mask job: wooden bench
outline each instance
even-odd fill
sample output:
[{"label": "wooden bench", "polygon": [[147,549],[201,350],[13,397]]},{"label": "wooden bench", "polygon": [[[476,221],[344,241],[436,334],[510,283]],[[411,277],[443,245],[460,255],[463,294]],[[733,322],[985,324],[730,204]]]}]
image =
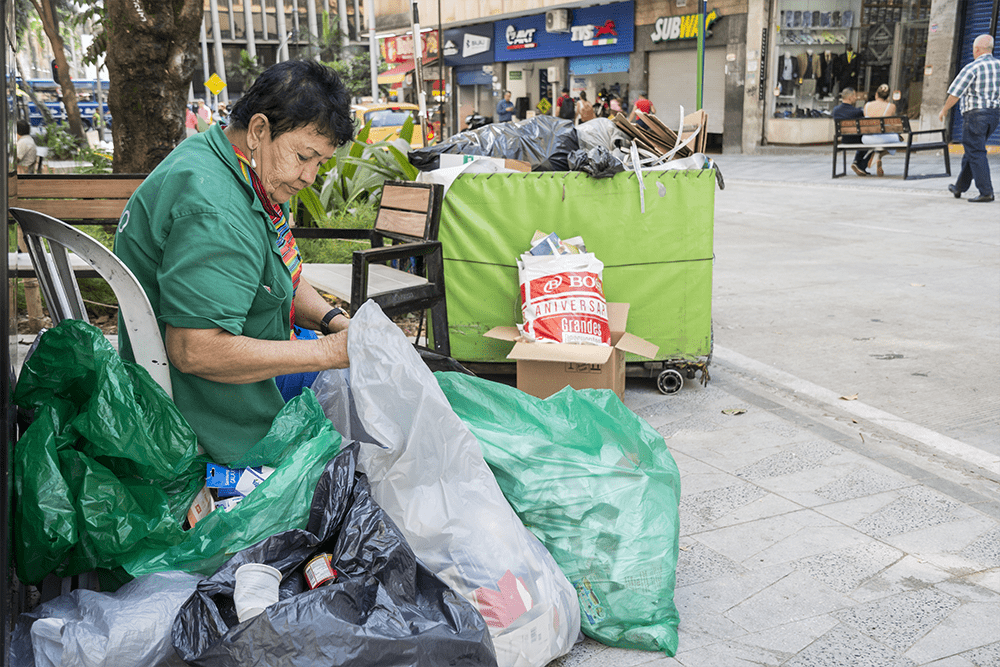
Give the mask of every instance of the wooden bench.
[{"label": "wooden bench", "polygon": [[[146,176],[142,174],[100,174],[96,175],[78,174],[41,174],[37,175],[19,175],[14,183],[16,189],[10,205],[44,213],[74,226],[87,225],[99,225],[109,232],[113,232],[129,198]],[[9,270],[13,276],[24,278],[35,278],[35,271],[27,252],[8,253]],[[69,258],[75,273],[80,277],[98,277],[97,273],[84,260],[71,253]],[[9,224],[15,224],[13,218],[9,218]]]},{"label": "wooden bench", "polygon": [[[940,174],[919,175],[912,178],[942,177],[951,175],[947,132],[945,128],[912,132],[908,117],[902,116],[843,119],[835,119],[835,137],[833,145],[833,154],[832,177],[836,178],[845,175],[847,170],[847,151],[870,150],[900,150],[905,152],[904,170],[903,174],[904,180],[909,179],[909,167],[911,154],[924,151],[943,151],[945,172]],[[881,134],[897,134],[901,139],[897,141],[874,144],[847,142],[848,138],[854,139],[861,137]],[[838,173],[836,167],[838,152],[842,154],[842,171]],[[935,134],[940,135],[940,140],[923,140]]]}]

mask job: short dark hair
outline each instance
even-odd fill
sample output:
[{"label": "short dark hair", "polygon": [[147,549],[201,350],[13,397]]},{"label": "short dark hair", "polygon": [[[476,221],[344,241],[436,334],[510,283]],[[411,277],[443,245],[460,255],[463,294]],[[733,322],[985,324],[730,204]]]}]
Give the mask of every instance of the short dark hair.
[{"label": "short dark hair", "polygon": [[16,126],[16,131],[19,136],[25,136],[30,134],[30,124],[25,120],[22,119],[17,121]]},{"label": "short dark hair", "polygon": [[343,145],[353,137],[355,127],[351,117],[348,92],[337,74],[330,68],[311,60],[289,60],[271,66],[258,77],[250,88],[233,106],[230,112],[230,125],[236,129],[247,129],[254,114],[263,113],[271,125],[271,140],[286,132],[314,124],[320,133],[330,139],[338,146]]},{"label": "short dark hair", "polygon": [[563,87],[562,90],[563,93],[567,93],[569,92],[569,88],[567,87]]}]

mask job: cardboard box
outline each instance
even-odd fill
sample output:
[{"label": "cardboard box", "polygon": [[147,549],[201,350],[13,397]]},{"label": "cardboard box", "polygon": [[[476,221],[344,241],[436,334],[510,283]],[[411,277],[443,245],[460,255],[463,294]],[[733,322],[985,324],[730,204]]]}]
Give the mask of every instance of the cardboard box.
[{"label": "cardboard box", "polygon": [[486,160],[491,161],[505,168],[523,172],[531,172],[531,167],[530,163],[524,161],[483,156],[462,154],[452,154],[442,153],[440,156],[439,168],[445,168],[461,166],[470,162],[478,160]]},{"label": "cardboard box", "polygon": [[590,388],[611,389],[622,399],[625,387],[625,352],[633,353],[646,358],[654,358],[658,351],[658,346],[626,332],[629,304],[608,303],[608,315],[612,346],[518,342],[519,331],[513,326],[495,327],[483,335],[495,339],[516,342],[507,358],[517,361],[517,388],[538,398],[545,398],[568,386],[578,389]]}]

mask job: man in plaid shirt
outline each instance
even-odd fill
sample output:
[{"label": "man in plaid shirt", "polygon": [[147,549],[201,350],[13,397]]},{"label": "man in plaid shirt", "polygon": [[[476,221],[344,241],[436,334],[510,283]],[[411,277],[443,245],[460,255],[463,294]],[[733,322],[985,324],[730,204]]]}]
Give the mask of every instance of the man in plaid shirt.
[{"label": "man in plaid shirt", "polygon": [[943,122],[948,111],[960,100],[963,119],[963,140],[964,153],[961,170],[954,185],[948,186],[955,198],[960,198],[974,179],[980,195],[969,199],[970,202],[994,202],[994,196],[985,144],[987,139],[997,128],[1000,123],[1000,61],[993,57],[994,39],[988,33],[977,37],[973,44],[974,60],[962,69],[949,87],[947,100],[938,117]]}]

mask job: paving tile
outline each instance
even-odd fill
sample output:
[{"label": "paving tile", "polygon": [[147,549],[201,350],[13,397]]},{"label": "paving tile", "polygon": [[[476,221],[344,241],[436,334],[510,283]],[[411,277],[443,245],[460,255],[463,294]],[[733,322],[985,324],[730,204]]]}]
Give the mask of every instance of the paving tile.
[{"label": "paving tile", "polygon": [[950,522],[956,518],[956,513],[964,506],[944,495],[921,486],[913,486],[900,490],[899,496],[896,500],[854,524],[857,529],[873,537],[883,538]]},{"label": "paving tile", "polygon": [[716,526],[725,527],[760,520],[796,512],[802,509],[800,505],[772,493],[767,493],[752,502],[735,509],[731,512],[715,521]]},{"label": "paving tile", "polygon": [[886,646],[872,640],[850,627],[838,625],[786,663],[784,667],[915,667],[916,663]]},{"label": "paving tile", "polygon": [[993,567],[1000,566],[1000,526],[985,533],[976,539],[961,551],[961,555],[980,563],[988,567]]},{"label": "paving tile", "polygon": [[823,464],[825,460],[842,452],[841,448],[826,441],[811,441],[786,448],[751,465],[742,468],[736,471],[736,475],[742,478],[750,480],[758,480],[798,472],[802,470],[818,468]]},{"label": "paving tile", "polygon": [[750,632],[756,632],[838,610],[851,605],[853,601],[802,572],[794,571],[787,576],[727,611],[724,615]]},{"label": "paving tile", "polygon": [[677,658],[684,667],[778,667],[782,661],[782,657],[774,655],[762,649],[737,643],[724,642],[698,648],[684,653],[679,652]]},{"label": "paving tile", "polygon": [[686,535],[698,528],[702,529],[713,527],[715,521],[736,509],[767,495],[766,491],[752,484],[736,481],[735,484],[691,494],[682,493],[679,505],[679,512],[682,530]]},{"label": "paving tile", "polygon": [[903,653],[962,604],[958,599],[935,588],[925,588],[920,590],[903,593],[835,612],[833,616],[873,639]]},{"label": "paving tile", "polygon": [[761,558],[761,554],[777,544],[795,535],[804,535],[808,530],[815,529],[840,527],[836,522],[811,510],[799,510],[780,515],[747,522],[699,534],[697,539],[711,548],[750,569],[769,566],[769,562]]},{"label": "paving tile", "polygon": [[958,576],[962,576],[987,569],[988,565],[963,555],[963,550],[979,535],[996,526],[995,522],[962,505],[951,521],[908,532],[884,537],[883,541],[912,555],[934,563],[940,567],[948,569]]},{"label": "paving tile", "polygon": [[818,523],[803,526],[799,531],[776,542],[772,545],[754,554],[753,561],[756,566],[790,562],[796,563],[797,568],[803,571],[809,571],[799,567],[796,561],[829,554],[831,544],[857,549],[873,543],[871,539],[848,527],[833,523],[825,523],[827,519],[819,519]]},{"label": "paving tile", "polygon": [[[976,602],[989,603],[1000,602],[1000,594],[987,587],[980,586],[967,577],[955,579],[950,579],[936,585],[937,589],[954,597],[963,603]],[[1000,618],[997,618],[998,626],[1000,626]],[[1000,630],[998,630],[998,640],[1000,640]]]},{"label": "paving tile", "polygon": [[938,660],[929,663],[925,663],[922,667],[978,667],[968,659],[965,657],[960,655],[958,656],[952,656]]},{"label": "paving tile", "polygon": [[1000,593],[1000,567],[983,572],[969,575],[964,579],[972,584],[994,592]]},{"label": "paving tile", "polygon": [[745,569],[737,563],[694,540],[681,540],[676,573],[676,588],[726,576],[731,576],[745,573]]},{"label": "paving tile", "polygon": [[951,572],[911,555],[906,555],[873,577],[865,581],[849,594],[857,602],[869,602],[907,591],[918,590],[946,581],[954,576]]},{"label": "paving tile", "polygon": [[995,667],[1000,664],[1000,642],[996,642],[961,654],[961,656],[967,659],[976,667]]},{"label": "paving tile", "polygon": [[865,465],[853,469],[846,475],[839,477],[816,489],[816,494],[831,502],[838,502],[873,495],[887,491],[902,488],[913,484],[909,479],[893,471],[880,467],[877,471],[873,466]]},{"label": "paving tile", "polygon": [[[606,649],[579,663],[579,667],[634,667],[645,666],[651,663],[655,664],[664,658],[664,654],[657,652],[637,650],[630,650],[611,647],[607,647]],[[679,664],[675,660],[673,664]]]},{"label": "paving tile", "polygon": [[869,541],[866,543],[852,546],[832,552],[820,554],[799,560],[795,563],[796,567],[841,593],[850,593],[862,584],[905,556],[903,552],[876,541]]},{"label": "paving tile", "polygon": [[[997,659],[1000,655],[1000,624],[996,623],[1000,615],[1000,603],[967,603],[955,610],[909,649],[905,654],[919,664],[962,653],[975,664],[977,660],[991,666],[1000,664]],[[985,659],[991,657],[993,663]]]},{"label": "paving tile", "polygon": [[745,484],[747,483],[708,464],[682,453],[676,453],[674,457],[682,476],[682,501],[700,493],[713,491],[737,484]]},{"label": "paving tile", "polygon": [[758,632],[750,633],[731,642],[759,648],[776,656],[783,656],[785,661],[800,652],[817,639],[837,625],[838,621],[829,615],[820,615],[795,622],[781,625]]},{"label": "paving tile", "polygon": [[579,667],[596,656],[608,649],[608,647],[586,636],[582,642],[576,643],[567,655],[561,657],[549,663],[547,667]]}]

